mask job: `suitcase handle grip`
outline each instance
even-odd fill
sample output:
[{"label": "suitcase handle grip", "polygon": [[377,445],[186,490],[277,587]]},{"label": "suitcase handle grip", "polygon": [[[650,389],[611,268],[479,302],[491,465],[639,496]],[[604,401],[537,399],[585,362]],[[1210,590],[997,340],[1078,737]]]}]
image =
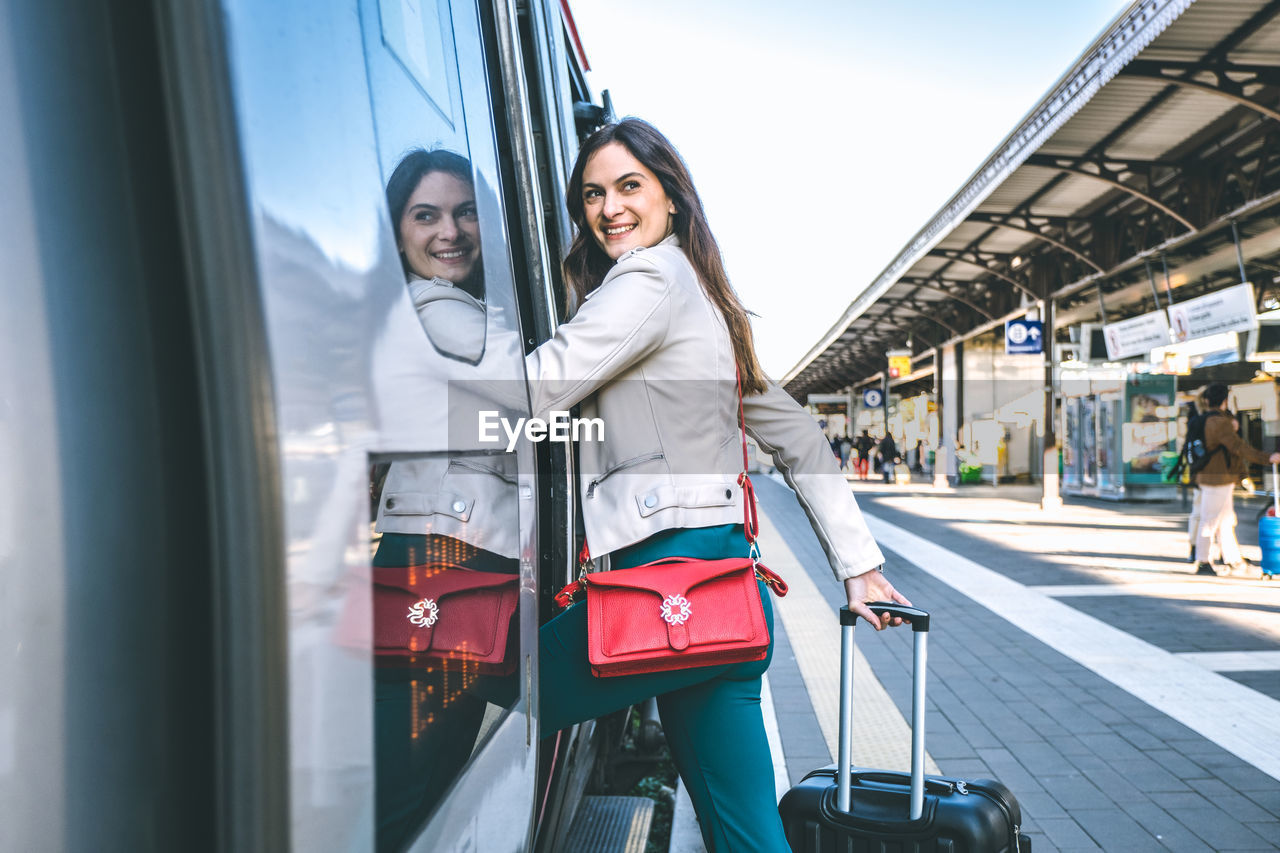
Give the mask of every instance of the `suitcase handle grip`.
[{"label": "suitcase handle grip", "polygon": [[[916,608],[889,602],[880,601],[867,603],[867,607],[878,615],[889,614],[894,617],[903,619],[911,624],[913,632],[927,632],[929,628],[930,614],[926,611]],[[842,606],[840,612],[840,622],[842,626],[851,626],[856,625],[857,615],[846,606]]]},{"label": "suitcase handle grip", "polygon": [[[851,773],[851,783],[859,781],[895,785],[910,785],[911,779],[910,773],[887,771],[862,771]],[[934,777],[926,777],[924,781],[925,791],[941,795],[948,795],[954,793],[956,789],[954,783]]]}]

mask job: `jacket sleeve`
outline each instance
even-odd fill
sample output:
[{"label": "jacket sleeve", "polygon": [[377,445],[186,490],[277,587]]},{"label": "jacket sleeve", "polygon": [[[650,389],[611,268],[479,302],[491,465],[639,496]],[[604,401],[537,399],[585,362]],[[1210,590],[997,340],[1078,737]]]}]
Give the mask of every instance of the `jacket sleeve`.
[{"label": "jacket sleeve", "polygon": [[844,475],[839,471],[832,451],[813,418],[778,386],[770,381],[765,393],[743,397],[746,430],[765,452],[772,454],[774,463],[796,495],[825,552],[837,581],[875,570],[886,561],[869,530]]},{"label": "jacket sleeve", "polygon": [[1235,430],[1231,417],[1210,417],[1206,423],[1206,449],[1213,450],[1220,445],[1225,446],[1228,453],[1236,457],[1242,457],[1260,465],[1268,465],[1270,461],[1270,454],[1254,447],[1245,441]]},{"label": "jacket sleeve", "polygon": [[558,327],[554,335],[526,357],[533,417],[545,417],[550,410],[567,410],[658,348],[664,339],[669,325],[671,302],[670,283],[653,262],[637,254],[619,261],[596,291],[589,295],[572,319]]}]

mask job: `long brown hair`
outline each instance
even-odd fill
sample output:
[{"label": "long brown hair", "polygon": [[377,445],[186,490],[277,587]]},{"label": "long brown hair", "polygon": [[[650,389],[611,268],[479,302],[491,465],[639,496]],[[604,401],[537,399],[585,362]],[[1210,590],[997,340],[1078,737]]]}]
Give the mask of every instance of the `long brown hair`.
[{"label": "long brown hair", "polygon": [[745,309],[729,282],[720,249],[708,226],[703,206],[686,165],[672,144],[653,126],[639,119],[627,118],[596,130],[582,145],[568,183],[567,208],[578,231],[562,266],[570,306],[580,305],[587,294],[599,287],[614,262],[598,245],[586,221],[583,196],[583,176],[586,164],[592,155],[608,144],[618,141],[634,157],[657,176],[664,191],[674,204],[673,230],[692,265],[707,297],[719,310],[728,328],[745,395],[764,393],[767,378],[756,357],[750,323]]}]

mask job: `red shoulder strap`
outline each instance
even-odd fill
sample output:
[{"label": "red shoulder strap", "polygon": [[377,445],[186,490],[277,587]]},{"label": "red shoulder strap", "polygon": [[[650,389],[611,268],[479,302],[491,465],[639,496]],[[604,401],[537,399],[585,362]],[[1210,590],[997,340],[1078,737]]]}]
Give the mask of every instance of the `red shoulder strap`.
[{"label": "red shoulder strap", "polygon": [[758,535],[758,517],[754,491],[748,473],[749,460],[745,427],[745,419],[740,370],[735,369],[739,407],[738,417],[741,436],[743,456],[743,468],[738,477],[738,482],[743,491],[744,503],[744,535],[749,543],[754,544]]}]

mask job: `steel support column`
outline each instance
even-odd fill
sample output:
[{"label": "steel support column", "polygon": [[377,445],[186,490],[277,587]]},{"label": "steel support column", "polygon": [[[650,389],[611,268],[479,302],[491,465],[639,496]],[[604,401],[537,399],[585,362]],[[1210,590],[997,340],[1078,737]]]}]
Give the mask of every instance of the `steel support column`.
[{"label": "steel support column", "polygon": [[937,345],[934,349],[934,383],[935,413],[937,424],[937,435],[931,437],[935,452],[933,476],[933,484],[936,489],[947,486],[948,453],[954,453],[953,442],[947,442],[944,419],[943,372],[943,348]]},{"label": "steel support column", "polygon": [[1045,359],[1045,390],[1043,420],[1044,444],[1042,467],[1043,492],[1040,504],[1042,509],[1048,511],[1062,507],[1058,469],[1058,450],[1055,426],[1056,422],[1054,377],[1057,371],[1054,324],[1055,320],[1055,302],[1050,295],[1041,301],[1042,337]]}]

